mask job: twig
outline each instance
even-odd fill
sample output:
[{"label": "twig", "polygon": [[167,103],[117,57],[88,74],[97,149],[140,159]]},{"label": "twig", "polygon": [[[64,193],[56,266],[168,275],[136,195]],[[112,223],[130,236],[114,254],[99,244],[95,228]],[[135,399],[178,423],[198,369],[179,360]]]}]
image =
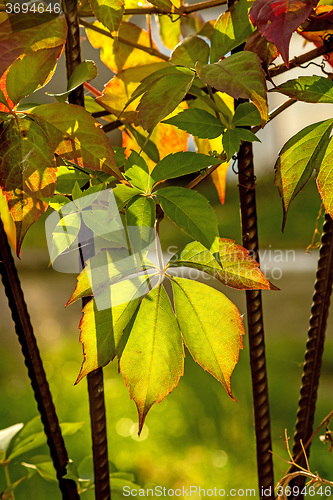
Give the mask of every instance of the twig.
[{"label": "twig", "polygon": [[141,45],[124,38],[118,36],[114,36],[108,31],[92,24],[87,22],[80,18],[79,23],[86,28],[90,29],[103,35],[115,40],[117,39],[119,42],[140,50],[150,54],[159,58],[166,61],[169,61],[169,57],[164,54],[153,48]]},{"label": "twig", "polygon": [[205,179],[220,166],[222,162],[226,160],[226,156],[225,154],[225,158],[219,163],[212,165],[206,173],[202,175],[201,174],[194,178],[186,187],[188,189],[192,189]]},{"label": "twig", "polygon": [[[289,99],[283,103],[270,113],[268,118],[269,118],[267,123],[269,123],[275,118],[292,105],[298,101],[295,99]],[[256,126],[251,128],[252,133],[257,133],[260,129],[261,131],[261,126]]]},{"label": "twig", "polygon": [[318,57],[329,53],[332,49],[332,47],[329,47],[325,44],[308,52],[299,56],[294,57],[293,59],[289,61],[289,69],[285,63],[279,65],[271,68],[269,68],[269,74],[270,78],[274,77],[290,70],[314,59]]},{"label": "twig", "polygon": [[[209,0],[207,1],[201,2],[191,5],[184,5],[177,8],[177,12],[185,15],[207,9],[217,7],[221,5],[224,5],[228,2],[225,0]],[[169,9],[163,9],[155,7],[144,7],[140,8],[124,9],[124,15],[136,15],[159,14],[169,14],[176,13]],[[80,18],[89,17],[94,17],[93,11],[79,11]]]}]

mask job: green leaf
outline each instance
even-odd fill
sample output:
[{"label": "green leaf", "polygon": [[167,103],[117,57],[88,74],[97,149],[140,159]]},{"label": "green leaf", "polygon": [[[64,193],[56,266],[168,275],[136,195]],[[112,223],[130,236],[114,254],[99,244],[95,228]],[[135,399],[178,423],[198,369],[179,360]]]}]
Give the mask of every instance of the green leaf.
[{"label": "green leaf", "polygon": [[132,151],[125,165],[125,172],[124,176],[133,186],[146,193],[150,193],[152,186],[152,182],[147,164],[143,158],[136,152]]},{"label": "green leaf", "polygon": [[218,252],[219,245],[218,240],[218,226],[215,214],[207,199],[197,192],[181,187],[169,187],[158,190],[155,194],[164,212],[173,222],[194,239],[202,243],[206,248],[210,249],[213,253]]},{"label": "green leaf", "polygon": [[317,185],[323,202],[325,207],[325,211],[330,214],[331,218],[333,218],[333,142],[332,138],[331,138],[325,153],[317,178]]},{"label": "green leaf", "polygon": [[258,109],[262,119],[262,123],[267,122],[268,111],[267,104],[265,75],[261,65],[261,61],[257,55],[248,51],[243,51],[232,55],[217,63],[202,66],[197,63],[197,73],[202,81],[222,92],[225,92],[236,99],[242,98],[251,100]]},{"label": "green leaf", "polygon": [[51,262],[53,263],[58,256],[67,249],[68,249],[77,237],[81,226],[81,214],[77,212],[63,216],[57,224],[54,230],[52,235],[52,239]]},{"label": "green leaf", "polygon": [[174,7],[170,0],[149,0],[149,3],[163,10],[164,8],[166,11],[170,11],[174,10]]},{"label": "green leaf", "polygon": [[176,65],[184,66],[194,69],[197,61],[203,64],[207,64],[209,56],[209,47],[207,43],[201,38],[196,36],[192,36],[184,39],[181,43],[176,46],[171,55],[170,59],[170,63]]},{"label": "green leaf", "polygon": [[93,12],[98,20],[107,28],[112,32],[117,31],[122,21],[124,10],[124,0],[89,0],[90,5]]},{"label": "green leaf", "polygon": [[[126,280],[105,289],[95,298],[86,304],[83,310],[83,315],[79,326],[81,332],[80,337],[80,341],[83,345],[84,353],[84,360],[79,374],[76,383],[80,382],[84,376],[99,367],[106,366],[117,354],[118,348],[125,331],[135,312],[140,302],[141,297],[135,297],[137,290],[132,291],[133,299],[112,307],[112,295],[123,292],[124,288],[129,285],[130,280]],[[142,276],[140,281],[145,282],[145,280]]]},{"label": "green leaf", "polygon": [[53,150],[62,157],[82,167],[107,172],[121,180],[122,176],[116,164],[114,157],[114,153],[109,140],[104,132],[100,129],[100,124],[91,117],[92,116],[80,106],[62,103],[51,103],[53,104],[41,105],[31,110],[29,114],[49,138],[53,145]]},{"label": "green leaf", "polygon": [[272,91],[280,92],[292,98],[309,103],[333,103],[333,82],[328,78],[316,75],[311,76],[301,76],[297,79],[289,80],[279,85],[276,89],[272,89]]},{"label": "green leaf", "polygon": [[235,400],[231,392],[230,378],[234,368],[238,361],[239,351],[242,347],[242,336],[245,332],[239,311],[231,301],[220,292],[205,284],[183,278],[172,278],[172,284],[176,314],[184,339],[184,341],[194,360],[221,382],[231,398]]},{"label": "green leaf", "polygon": [[303,129],[290,139],[283,147],[279,154],[278,160],[275,165],[275,184],[278,188],[282,199],[283,209],[283,228],[285,227],[287,212],[291,202],[304,186],[311,176],[314,169],[318,171],[324,157],[328,144],[333,125],[333,119],[329,119],[324,121],[309,125]]},{"label": "green leaf", "polygon": [[[11,109],[10,105],[9,105],[5,96],[2,90],[0,88],[0,103],[7,107],[8,111]],[[1,120],[3,116],[3,119],[7,118],[7,115],[5,113],[1,113],[0,117],[0,121]]]},{"label": "green leaf", "polygon": [[227,161],[229,161],[233,155],[233,154],[238,152],[242,141],[251,142],[256,141],[260,142],[257,136],[249,130],[242,128],[231,128],[227,129],[222,138],[222,144],[225,151],[227,155]]},{"label": "green leaf", "polygon": [[167,75],[161,77],[151,85],[141,99],[137,108],[139,121],[143,128],[150,131],[164,118],[172,112],[182,100],[190,88],[195,74],[190,70],[186,68],[174,68],[174,73]]},{"label": "green leaf", "polygon": [[4,454],[7,450],[13,437],[23,428],[24,424],[22,423],[18,423],[7,428],[0,430],[0,453],[4,452]]},{"label": "green leaf", "polygon": [[29,458],[29,462],[21,462],[21,465],[26,468],[28,473],[28,477],[31,477],[31,472],[37,472],[41,477],[47,481],[54,482],[58,482],[55,469],[52,461],[50,457],[46,455],[40,455],[33,457]]},{"label": "green leaf", "polygon": [[32,120],[23,116],[18,116],[5,122],[0,128],[0,186],[7,199],[8,206],[16,227],[16,251],[19,255],[24,236],[30,227],[46,210],[48,204],[42,200],[53,195],[56,181],[56,170],[52,145],[42,129]]},{"label": "green leaf", "polygon": [[62,46],[56,46],[58,47],[44,49],[33,52],[29,52],[22,57],[16,60],[10,68],[6,77],[6,88],[9,97],[15,105],[24,98],[45,85],[53,74],[57,60],[62,52]]},{"label": "green leaf", "polygon": [[256,126],[261,125],[261,119],[260,114],[257,108],[251,103],[246,102],[240,104],[236,107],[234,115],[232,121],[232,126],[242,127],[251,126]]},{"label": "green leaf", "polygon": [[[36,417],[26,424],[15,439],[13,447],[7,460],[9,462],[23,454],[31,451],[45,444],[46,444],[46,436],[42,428],[40,417]],[[74,422],[72,423],[64,423],[60,424],[63,437],[74,434],[81,429],[85,422]]]},{"label": "green leaf", "polygon": [[175,178],[192,173],[194,173],[206,168],[214,163],[214,158],[204,154],[187,151],[186,153],[181,151],[176,153],[172,153],[163,158],[154,168],[151,173],[151,175],[154,185],[165,180]]},{"label": "green leaf", "polygon": [[86,173],[73,166],[62,165],[57,168],[57,177],[56,192],[63,194],[68,194],[72,193],[73,188],[76,182],[78,183],[80,187],[84,186],[89,181],[89,177],[88,172]]},{"label": "green leaf", "polygon": [[[139,272],[153,267],[153,265],[147,258],[134,255],[130,255],[128,249],[119,249],[103,250],[87,261],[86,265],[77,278],[77,285],[71,297],[65,306],[67,306],[79,299],[84,297],[93,295],[98,298],[103,291],[110,288],[110,286],[120,282],[124,284],[124,279]],[[133,299],[132,297],[125,302]],[[103,300],[108,299],[105,296]],[[126,234],[123,238],[126,239]]]},{"label": "green leaf", "polygon": [[171,257],[168,266],[172,268],[179,267],[188,267],[196,269],[206,273],[226,285],[230,287],[242,290],[259,289],[267,289],[276,290],[278,289],[267,280],[259,268],[259,264],[250,255],[248,250],[236,244],[233,240],[220,238],[219,243],[220,248],[219,252],[220,264],[216,259],[213,254],[198,242],[192,242],[185,246],[182,250]]},{"label": "green leaf", "polygon": [[143,196],[137,196],[128,203],[126,210],[126,220],[129,233],[129,238],[131,245],[132,252],[141,252],[145,250],[147,246],[153,242],[155,237],[155,230],[154,228],[156,216],[156,208],[154,200],[151,198]]},{"label": "green leaf", "polygon": [[75,68],[69,79],[67,84],[67,88],[66,92],[55,94],[47,93],[47,95],[56,97],[59,102],[65,102],[72,91],[84,83],[93,80],[97,76],[98,72],[96,65],[93,61],[83,61]]},{"label": "green leaf", "polygon": [[127,123],[125,131],[129,131],[133,136],[135,140],[139,146],[147,155],[150,159],[156,163],[160,160],[160,157],[158,149],[153,141],[149,139],[149,137],[150,136],[146,137],[139,132],[132,126],[128,124]]},{"label": "green leaf", "polygon": [[240,0],[234,4],[224,13],[216,21],[211,39],[211,53],[210,58],[212,64],[220,59],[233,49],[245,42],[254,29],[252,24],[249,19],[248,10],[254,1]]},{"label": "green leaf", "polygon": [[133,197],[140,193],[140,190],[136,188],[131,187],[124,184],[117,184],[117,185],[112,191],[114,196],[116,200],[119,211],[122,210]]},{"label": "green leaf", "polygon": [[149,293],[142,301],[124,349],[121,354],[119,365],[126,384],[129,388],[131,397],[136,403],[139,414],[139,435],[141,431],[147,414],[152,405],[163,400],[165,396],[171,392],[173,388],[177,386],[179,380],[183,373],[183,361],[184,355],[180,330],[168,297],[162,284],[149,292]]},{"label": "green leaf", "polygon": [[162,122],[173,125],[197,137],[210,139],[215,138],[221,135],[225,127],[217,118],[210,113],[204,110],[196,108],[187,109],[176,115]]}]

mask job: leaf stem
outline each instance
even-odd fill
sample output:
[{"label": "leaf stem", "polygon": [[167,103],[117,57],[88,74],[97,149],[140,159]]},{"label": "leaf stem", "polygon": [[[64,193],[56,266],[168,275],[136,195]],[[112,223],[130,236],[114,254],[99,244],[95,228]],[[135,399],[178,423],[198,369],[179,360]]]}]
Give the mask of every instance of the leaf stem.
[{"label": "leaf stem", "polygon": [[[185,15],[207,9],[217,7],[221,5],[224,5],[228,2],[225,0],[209,0],[190,5],[182,5],[177,8],[177,12]],[[124,15],[136,15],[159,14],[170,14],[175,13],[170,9],[163,9],[156,7],[143,7],[141,8],[130,8],[124,10]],[[83,10],[79,12],[80,18],[87,17],[94,17],[92,11]],[[0,11],[5,9],[0,7]]]},{"label": "leaf stem", "polygon": [[[3,464],[4,468],[4,471],[6,482],[7,489],[8,487],[9,489],[12,485],[9,472],[8,465],[9,464],[5,463]],[[14,492],[12,490],[10,493],[10,498],[11,500],[15,500]]]},{"label": "leaf stem", "polygon": [[80,18],[79,21],[80,25],[99,33],[110,38],[116,40],[116,38],[119,42],[127,45],[150,54],[166,61],[169,61],[169,57],[164,54],[153,48],[144,46],[118,36],[114,36],[108,31],[92,24],[87,22]]}]

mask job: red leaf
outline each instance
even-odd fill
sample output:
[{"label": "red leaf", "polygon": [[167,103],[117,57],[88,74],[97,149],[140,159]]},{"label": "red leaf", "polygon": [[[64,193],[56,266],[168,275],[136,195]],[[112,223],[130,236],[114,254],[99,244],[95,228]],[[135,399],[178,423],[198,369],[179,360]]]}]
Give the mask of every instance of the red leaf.
[{"label": "red leaf", "polygon": [[[333,34],[333,7],[330,5],[321,5],[316,8],[314,13],[310,16],[308,20],[299,27],[298,33],[308,41],[314,43],[316,47],[321,47],[324,43],[325,38]],[[327,57],[327,62],[333,67],[333,55],[331,52]]]},{"label": "red leaf", "polygon": [[256,0],[250,10],[250,18],[252,22],[258,29],[261,34],[276,45],[285,63],[288,67],[289,55],[289,45],[292,33],[305,21],[319,0]]}]

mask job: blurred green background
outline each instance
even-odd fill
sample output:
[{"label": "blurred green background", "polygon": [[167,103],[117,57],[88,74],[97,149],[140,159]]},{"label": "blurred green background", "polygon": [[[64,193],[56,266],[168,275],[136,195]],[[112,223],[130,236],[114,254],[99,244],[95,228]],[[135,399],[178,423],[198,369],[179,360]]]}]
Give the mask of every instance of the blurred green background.
[{"label": "blurred green background", "polygon": [[[232,391],[238,402],[233,402],[219,383],[186,354],[185,373],[178,386],[163,402],[154,406],[148,416],[141,437],[137,438],[137,417],[136,410],[114,362],[104,369],[110,459],[118,470],[131,472],[142,487],[157,485],[173,488],[194,485],[204,488],[257,488],[251,387],[247,335],[239,362],[232,377]],[[285,429],[292,438],[315,275],[317,250],[311,250],[311,255],[306,255],[305,251],[312,238],[320,205],[320,199],[313,178],[291,206],[285,233],[281,233],[282,209],[277,190],[273,185],[273,173],[258,179],[257,198],[261,249],[266,249],[266,274],[281,290],[277,292],[263,292],[267,356],[272,426],[273,451],[283,459],[288,459],[283,441]],[[91,451],[88,400],[85,380],[74,386],[82,359],[82,348],[78,341],[81,312],[78,302],[65,310],[64,306],[76,285],[75,275],[58,273],[48,266],[48,255],[45,242],[44,223],[42,219],[33,225],[23,245],[21,261],[17,261],[24,291],[60,421],[86,421],[83,431],[66,439],[69,455],[78,465]],[[1,288],[0,299],[1,312],[0,415],[0,429],[21,422],[26,422],[38,413],[4,294]],[[235,175],[230,172],[225,205],[220,204],[213,184],[207,180],[198,189],[210,198],[218,215],[221,236],[231,238],[241,245],[238,194]],[[333,391],[332,376],[333,359],[332,316],[328,326],[315,426],[332,410]],[[16,500],[46,499],[53,500],[61,498],[56,486],[43,480],[37,475],[19,485],[15,493]],[[313,444],[310,463],[313,471],[332,479],[333,456],[317,437]],[[177,230],[167,219],[160,225],[163,250],[171,252],[186,243],[186,235]],[[245,293],[220,285],[220,289],[237,304],[246,325]],[[276,482],[289,467],[281,459],[274,457]],[[9,468],[13,481],[25,472],[20,463],[24,456]],[[0,469],[0,492],[5,488],[4,474]],[[47,452],[46,448],[35,453]]]}]

